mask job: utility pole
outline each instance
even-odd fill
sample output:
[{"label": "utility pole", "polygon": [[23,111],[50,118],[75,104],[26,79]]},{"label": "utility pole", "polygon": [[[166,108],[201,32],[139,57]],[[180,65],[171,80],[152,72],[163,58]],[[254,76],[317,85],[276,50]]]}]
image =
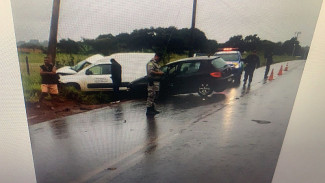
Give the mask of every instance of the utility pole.
[{"label": "utility pole", "polygon": [[[297,39],[295,40],[298,41],[298,37],[300,33],[301,34],[300,30],[299,32],[295,32],[295,36],[293,36]],[[294,56],[295,49],[296,47],[296,43],[294,43],[293,52],[292,51],[292,56]]]},{"label": "utility pole", "polygon": [[192,21],[191,29],[190,42],[190,46],[189,55],[187,56],[192,57],[193,57],[194,53],[193,48],[194,50],[194,37],[193,39],[194,35],[195,24],[196,12],[197,0],[194,0],[193,2],[193,6]]},{"label": "utility pole", "polygon": [[49,40],[47,56],[48,56],[53,65],[55,65],[56,52],[57,38],[58,24],[59,16],[60,0],[53,0],[52,14],[51,23]]}]

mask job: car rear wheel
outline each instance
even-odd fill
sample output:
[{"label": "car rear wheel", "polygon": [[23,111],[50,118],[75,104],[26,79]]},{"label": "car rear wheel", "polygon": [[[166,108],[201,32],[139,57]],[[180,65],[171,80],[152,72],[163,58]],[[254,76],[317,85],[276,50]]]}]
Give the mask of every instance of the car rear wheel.
[{"label": "car rear wheel", "polygon": [[203,84],[199,85],[198,92],[199,95],[203,97],[210,95],[213,91],[209,84],[207,83],[201,83]]}]

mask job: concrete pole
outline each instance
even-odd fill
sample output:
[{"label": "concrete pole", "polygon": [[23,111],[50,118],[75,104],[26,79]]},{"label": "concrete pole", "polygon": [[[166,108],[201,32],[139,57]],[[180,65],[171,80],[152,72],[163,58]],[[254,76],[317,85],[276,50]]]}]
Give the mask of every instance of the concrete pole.
[{"label": "concrete pole", "polygon": [[48,48],[48,52],[47,55],[49,58],[53,65],[55,65],[56,52],[57,38],[58,24],[59,16],[60,0],[53,0],[52,14],[50,32]]},{"label": "concrete pole", "polygon": [[192,21],[191,29],[190,42],[190,46],[189,55],[187,56],[192,57],[193,57],[194,53],[193,48],[194,50],[194,37],[193,39],[194,35],[195,24],[196,18],[196,12],[197,0],[194,0],[193,2],[193,6]]}]

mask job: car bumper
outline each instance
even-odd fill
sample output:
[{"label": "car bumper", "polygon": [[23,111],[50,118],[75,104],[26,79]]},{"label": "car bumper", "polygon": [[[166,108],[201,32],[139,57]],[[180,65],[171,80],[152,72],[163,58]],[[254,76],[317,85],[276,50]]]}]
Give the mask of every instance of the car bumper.
[{"label": "car bumper", "polygon": [[232,71],[233,77],[236,77],[241,75],[243,70],[242,68],[232,68]]},{"label": "car bumper", "polygon": [[234,75],[232,74],[228,76],[221,79],[219,79],[214,82],[214,85],[212,85],[212,89],[217,92],[221,92],[230,87],[233,81],[233,79]]}]

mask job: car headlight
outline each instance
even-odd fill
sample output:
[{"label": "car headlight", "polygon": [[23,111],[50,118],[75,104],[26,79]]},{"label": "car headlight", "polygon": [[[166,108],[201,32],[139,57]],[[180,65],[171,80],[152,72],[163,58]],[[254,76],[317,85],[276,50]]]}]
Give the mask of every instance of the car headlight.
[{"label": "car headlight", "polygon": [[234,63],[234,67],[238,69],[239,68],[239,64],[238,63]]}]

